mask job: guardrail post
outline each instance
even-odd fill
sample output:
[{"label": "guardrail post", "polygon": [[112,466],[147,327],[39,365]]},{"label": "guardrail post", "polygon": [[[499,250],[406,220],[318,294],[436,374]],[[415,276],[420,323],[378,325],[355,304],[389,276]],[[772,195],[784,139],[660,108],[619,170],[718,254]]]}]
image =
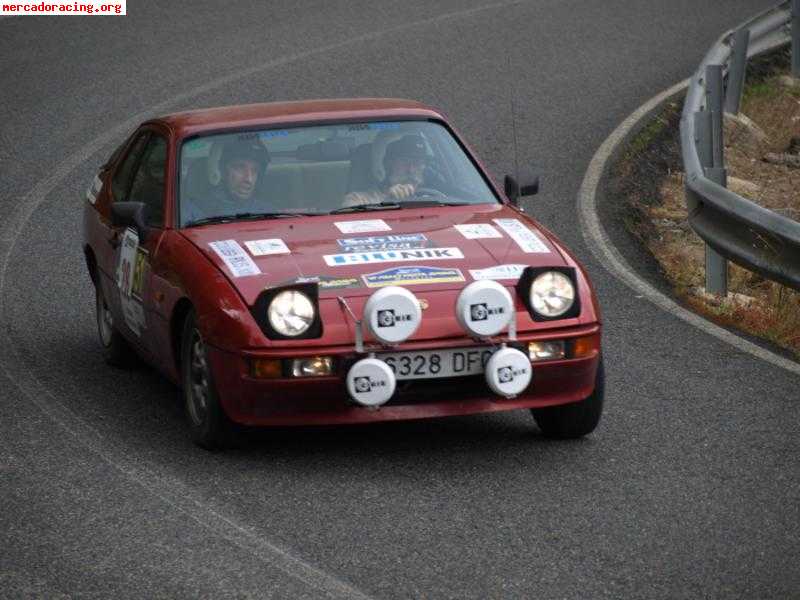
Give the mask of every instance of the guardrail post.
[{"label": "guardrail post", "polygon": [[[700,139],[705,145],[704,153],[708,161],[704,164],[706,175],[710,180],[724,187],[728,184],[724,164],[723,125],[723,70],[721,65],[708,65],[705,72],[706,86],[706,100],[707,124],[704,133],[709,134],[706,139]],[[706,284],[706,292],[726,297],[728,291],[727,280],[727,260],[707,244],[705,248]]]},{"label": "guardrail post", "polygon": [[792,50],[792,75],[796,78],[800,78],[800,0],[792,0],[791,11],[791,28]]},{"label": "guardrail post", "polygon": [[725,112],[734,115],[739,113],[744,84],[747,61],[747,52],[749,44],[750,34],[750,30],[746,28],[736,31],[732,38],[732,52],[728,77],[728,83],[725,96]]}]

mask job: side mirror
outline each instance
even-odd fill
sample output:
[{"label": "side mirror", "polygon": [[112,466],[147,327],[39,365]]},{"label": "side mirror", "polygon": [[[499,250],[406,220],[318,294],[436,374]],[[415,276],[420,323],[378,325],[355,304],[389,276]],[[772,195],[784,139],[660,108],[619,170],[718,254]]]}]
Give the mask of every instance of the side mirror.
[{"label": "side mirror", "polygon": [[127,201],[125,202],[116,202],[111,204],[111,216],[112,226],[117,227],[133,227],[137,232],[139,237],[140,243],[145,241],[148,233],[148,228],[146,224],[146,215],[147,207],[144,203],[138,202]]},{"label": "side mirror", "polygon": [[512,205],[518,206],[520,197],[536,195],[539,190],[539,175],[535,173],[532,169],[523,169],[519,176],[523,184],[518,183],[516,179],[510,175],[505,175],[504,182],[505,193]]}]

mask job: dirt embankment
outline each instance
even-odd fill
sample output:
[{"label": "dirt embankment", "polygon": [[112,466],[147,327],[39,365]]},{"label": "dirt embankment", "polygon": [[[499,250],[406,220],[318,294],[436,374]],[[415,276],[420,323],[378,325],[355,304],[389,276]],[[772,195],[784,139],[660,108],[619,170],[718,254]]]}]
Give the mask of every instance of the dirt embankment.
[{"label": "dirt embankment", "polygon": [[[695,310],[713,320],[768,340],[790,350],[800,359],[800,294],[731,264],[729,270],[729,294],[727,299],[704,294],[704,244],[688,225],[683,186],[683,169],[680,154],[679,125],[682,102],[668,104],[632,141],[626,152],[613,169],[610,184],[611,193],[629,206],[625,226],[652,254],[678,297]],[[725,118],[725,153],[729,188],[765,207],[800,221],[800,88],[789,79],[789,54],[787,49],[753,62],[749,68],[740,118]]]}]

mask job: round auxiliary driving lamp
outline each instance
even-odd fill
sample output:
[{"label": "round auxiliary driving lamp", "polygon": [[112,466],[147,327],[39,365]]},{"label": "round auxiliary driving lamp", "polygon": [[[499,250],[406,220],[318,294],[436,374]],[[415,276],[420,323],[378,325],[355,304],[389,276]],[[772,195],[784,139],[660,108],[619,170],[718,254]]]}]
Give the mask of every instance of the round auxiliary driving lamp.
[{"label": "round auxiliary driving lamp", "polygon": [[[389,286],[380,289],[373,293],[365,304],[363,319],[366,329],[373,338],[384,346],[396,345],[406,340],[416,332],[421,322],[421,306],[415,295],[407,289],[397,286]],[[346,379],[349,394],[356,403],[368,407],[378,407],[387,402],[392,396],[396,387],[396,378],[391,368],[384,362],[371,355],[356,362],[349,370]],[[357,320],[356,327],[361,328],[361,322]]]},{"label": "round auxiliary driving lamp", "polygon": [[[456,302],[456,318],[463,329],[473,337],[482,339],[499,334],[513,324],[515,315],[513,298],[507,289],[494,280],[484,280],[471,283],[462,290]],[[527,388],[532,378],[532,370],[529,357],[519,350],[503,345],[491,356],[485,367],[485,378],[488,386],[494,393],[507,398],[516,396]],[[515,326],[508,337],[515,338]]]}]

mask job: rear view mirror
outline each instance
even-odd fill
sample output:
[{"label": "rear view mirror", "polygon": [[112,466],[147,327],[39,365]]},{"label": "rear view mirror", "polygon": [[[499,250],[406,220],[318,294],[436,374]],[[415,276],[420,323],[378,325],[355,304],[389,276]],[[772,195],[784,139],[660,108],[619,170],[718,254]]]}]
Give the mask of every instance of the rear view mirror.
[{"label": "rear view mirror", "polygon": [[111,216],[112,226],[117,227],[133,227],[137,232],[139,237],[140,243],[144,242],[147,236],[148,229],[146,223],[146,213],[147,207],[143,202],[116,202],[111,205]]},{"label": "rear view mirror", "polygon": [[536,195],[539,190],[539,183],[540,179],[539,175],[529,168],[522,168],[520,175],[520,184],[512,175],[506,175],[504,181],[504,190],[507,197],[513,206],[518,206],[520,197]]}]

